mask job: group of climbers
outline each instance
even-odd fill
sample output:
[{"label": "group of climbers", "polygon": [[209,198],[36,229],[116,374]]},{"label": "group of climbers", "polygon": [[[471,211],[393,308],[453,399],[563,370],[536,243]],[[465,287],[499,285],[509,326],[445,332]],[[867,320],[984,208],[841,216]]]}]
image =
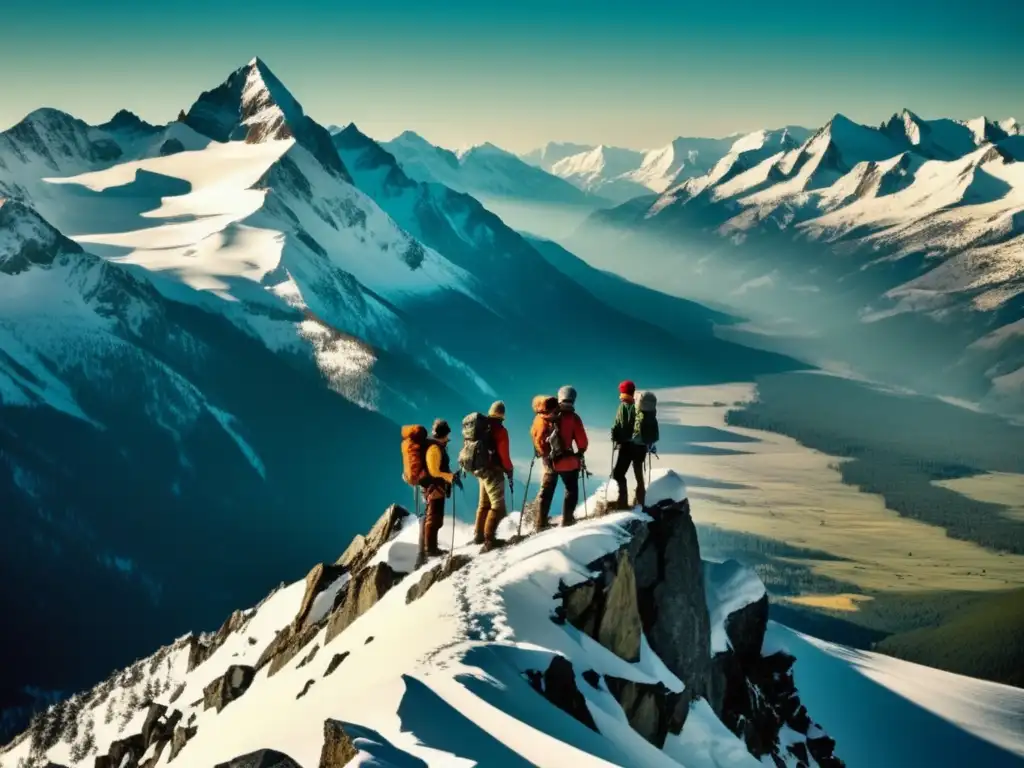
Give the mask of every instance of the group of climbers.
[{"label": "group of climbers", "polygon": [[[454,485],[462,490],[464,473],[474,474],[480,486],[474,529],[474,541],[486,552],[508,543],[497,537],[497,529],[507,513],[506,486],[513,493],[514,466],[511,460],[509,434],[504,424],[506,412],[505,403],[496,401],[486,414],[470,413],[462,421],[462,446],[458,458],[458,467],[453,470],[447,448],[452,431],[443,419],[435,420],[429,438],[423,425],[406,426],[402,428],[403,480],[416,489],[417,514],[420,489],[426,506],[421,528],[420,561],[447,553],[438,546],[438,533],[444,522],[445,500],[451,496]],[[539,459],[542,467],[539,492],[534,503],[536,532],[550,528],[549,516],[558,480],[562,481],[564,492],[561,526],[574,525],[582,472],[587,473],[584,455],[590,444],[582,419],[575,410],[577,392],[571,385],[559,388],[557,396],[538,396],[533,399],[534,420],[530,431],[535,460]],[[626,473],[632,465],[637,487],[635,504],[645,503],[644,462],[659,436],[653,393],[641,393],[637,398],[635,384],[626,380],[619,385],[620,401],[612,430],[613,450],[618,450],[618,460],[614,462],[613,477],[618,485],[618,498],[611,507],[627,510]]]}]

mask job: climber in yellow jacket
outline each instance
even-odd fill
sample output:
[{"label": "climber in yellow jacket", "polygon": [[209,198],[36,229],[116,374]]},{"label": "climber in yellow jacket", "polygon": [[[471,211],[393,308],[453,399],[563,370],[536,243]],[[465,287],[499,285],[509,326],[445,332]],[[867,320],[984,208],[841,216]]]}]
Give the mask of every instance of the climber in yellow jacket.
[{"label": "climber in yellow jacket", "polygon": [[423,559],[446,554],[438,546],[438,533],[444,522],[445,508],[445,499],[450,495],[453,484],[462,487],[462,482],[460,476],[451,472],[451,463],[447,448],[450,437],[451,429],[446,421],[439,419],[434,422],[425,457],[426,468],[429,478],[424,488],[424,495],[426,502],[426,510],[421,547],[421,555]]}]

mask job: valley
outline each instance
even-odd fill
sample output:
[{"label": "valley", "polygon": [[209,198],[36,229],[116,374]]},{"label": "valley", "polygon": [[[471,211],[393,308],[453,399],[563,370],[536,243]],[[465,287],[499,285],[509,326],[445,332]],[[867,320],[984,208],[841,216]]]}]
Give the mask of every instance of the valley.
[{"label": "valley", "polygon": [[[662,438],[653,467],[673,469],[687,480],[703,547],[712,557],[734,557],[756,568],[775,600],[773,611],[778,620],[819,637],[863,648],[875,647],[913,661],[1019,685],[1020,648],[1014,641],[1021,618],[1016,607],[1024,594],[1024,526],[1014,517],[1019,500],[1011,491],[1024,475],[1015,465],[1020,427],[930,398],[912,396],[821,373],[794,373],[760,378],[757,383],[658,390]],[[603,477],[612,458],[603,439],[587,452]],[[974,642],[952,651],[948,637],[969,632]],[[927,434],[928,426],[958,436],[954,446]],[[936,471],[955,472],[961,479],[932,480]],[[950,488],[988,488],[987,495],[975,489],[973,498]],[[937,494],[921,494],[930,485]]]}]

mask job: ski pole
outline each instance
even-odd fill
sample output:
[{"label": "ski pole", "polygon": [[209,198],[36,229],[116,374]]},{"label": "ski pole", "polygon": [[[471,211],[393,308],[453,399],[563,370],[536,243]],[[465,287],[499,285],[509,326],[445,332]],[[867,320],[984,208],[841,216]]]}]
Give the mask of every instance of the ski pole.
[{"label": "ski pole", "polygon": [[421,517],[419,511],[419,488],[415,485],[412,490],[414,500],[414,504],[413,504],[419,527],[419,552],[422,554],[424,550],[425,542],[425,515]]},{"label": "ski pole", "polygon": [[521,537],[522,526],[525,513],[525,508],[529,492],[529,488],[532,475],[532,471],[536,458],[536,454],[529,465],[528,476],[526,486],[524,493],[523,502],[518,525],[517,537]]}]

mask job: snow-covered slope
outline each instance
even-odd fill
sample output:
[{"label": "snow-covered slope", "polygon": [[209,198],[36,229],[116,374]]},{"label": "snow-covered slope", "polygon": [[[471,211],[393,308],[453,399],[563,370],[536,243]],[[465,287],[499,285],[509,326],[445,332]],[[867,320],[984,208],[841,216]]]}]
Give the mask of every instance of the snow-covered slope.
[{"label": "snow-covered slope", "polygon": [[549,142],[543,146],[520,156],[526,162],[550,172],[555,164],[564,159],[571,156],[589,152],[597,147],[594,145],[588,145],[569,142]]},{"label": "snow-covered slope", "polygon": [[[1024,363],[1024,352],[1012,344],[999,359],[978,352],[972,343],[1022,318],[1024,288],[1024,168],[1016,122],[924,120],[906,110],[877,128],[859,125],[839,114],[797,147],[789,136],[758,134],[743,138],[706,174],[672,186],[654,202],[640,201],[595,215],[569,245],[604,265],[625,247],[672,259],[675,276],[694,298],[734,296],[761,316],[819,323],[825,305],[841,346],[825,355],[833,360],[853,352],[859,359],[846,361],[880,379],[893,373],[910,386],[945,385],[945,393],[1004,406],[1015,398],[1024,405],[1017,374]],[[928,368],[898,369],[909,361],[896,350],[924,333],[934,336]],[[677,243],[686,242],[688,259],[679,261]],[[849,345],[850,335],[862,339]],[[633,235],[644,239],[630,245]]]},{"label": "snow-covered slope", "polygon": [[603,197],[586,193],[564,180],[540,168],[530,164],[513,154],[487,143],[457,153],[434,146],[415,133],[408,131],[381,145],[396,158],[405,172],[412,178],[422,182],[438,182],[450,188],[485,200],[489,198],[520,200],[526,202],[595,208],[610,204]]},{"label": "snow-covered slope", "polygon": [[[790,672],[793,659],[764,645],[768,601],[754,573],[729,563],[703,566],[683,482],[673,473],[655,474],[647,509],[581,519],[576,526],[533,535],[500,551],[479,556],[460,526],[454,558],[411,570],[418,527],[402,508],[391,507],[367,536],[355,540],[335,565],[318,564],[304,580],[279,588],[254,608],[234,612],[216,633],[186,636],[36,719],[29,732],[0,753],[4,768],[32,759],[78,768],[105,756],[123,768],[166,765],[215,766],[266,749],[288,756],[285,765],[331,768],[348,764],[431,765],[757,766],[762,764],[842,767],[841,751],[802,706]],[[730,575],[705,592],[704,575],[725,566]],[[578,511],[594,515],[601,490]],[[517,522],[514,515],[503,524],[510,534]]]}]

